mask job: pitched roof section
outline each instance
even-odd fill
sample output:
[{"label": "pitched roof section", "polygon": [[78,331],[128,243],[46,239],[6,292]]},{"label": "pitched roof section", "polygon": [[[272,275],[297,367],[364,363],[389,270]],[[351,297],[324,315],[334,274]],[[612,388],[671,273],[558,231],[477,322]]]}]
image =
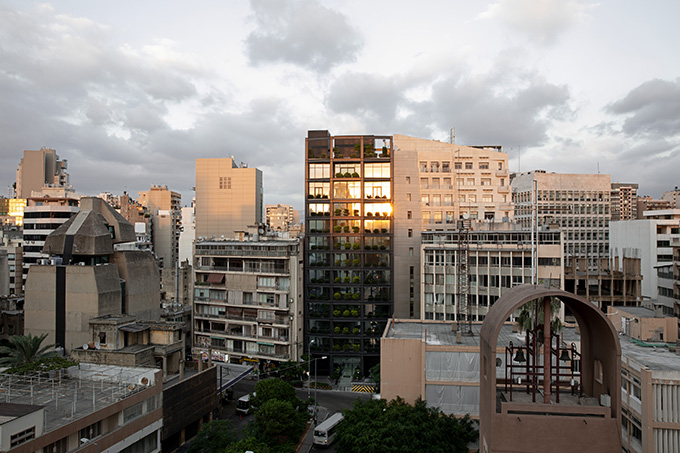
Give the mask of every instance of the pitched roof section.
[{"label": "pitched roof section", "polygon": [[[81,199],[81,208],[80,212],[63,224],[47,237],[43,249],[43,253],[54,255],[69,256],[75,255],[96,256],[113,254],[113,244],[135,241],[134,227],[102,199],[91,197]],[[113,229],[113,237],[110,233]]]}]

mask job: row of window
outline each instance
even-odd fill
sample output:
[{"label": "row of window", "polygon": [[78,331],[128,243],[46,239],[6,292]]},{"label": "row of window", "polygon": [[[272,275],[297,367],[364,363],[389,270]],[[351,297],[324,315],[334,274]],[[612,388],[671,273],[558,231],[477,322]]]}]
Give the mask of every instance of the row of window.
[{"label": "row of window", "polygon": [[[363,176],[365,178],[390,178],[391,174],[390,162],[386,163],[364,163],[362,168],[362,163],[335,163],[333,167],[333,172],[332,176],[339,178],[348,177],[358,178]],[[309,164],[308,168],[309,172],[309,179],[329,179],[331,176],[331,168],[330,164]]]},{"label": "row of window", "polygon": [[[451,168],[450,161],[430,161],[428,166],[428,161],[420,161],[419,166],[421,172],[450,172]],[[466,169],[468,170],[473,169],[473,161],[468,161],[462,162],[457,160],[454,164],[454,169]],[[478,169],[489,170],[491,164],[488,160],[478,161]],[[503,170],[503,162],[499,161],[494,163],[497,167],[497,170]]]}]

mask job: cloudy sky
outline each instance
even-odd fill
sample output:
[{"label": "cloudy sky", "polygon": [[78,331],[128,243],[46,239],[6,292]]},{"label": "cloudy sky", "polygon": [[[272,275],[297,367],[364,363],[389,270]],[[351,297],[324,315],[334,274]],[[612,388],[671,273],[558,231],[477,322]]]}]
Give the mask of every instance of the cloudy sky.
[{"label": "cloudy sky", "polygon": [[323,0],[79,1],[37,2],[0,0],[0,184],[12,185],[23,149],[53,148],[68,162],[72,185],[81,194],[137,192],[158,183],[182,193],[184,205],[191,201],[197,157],[234,157],[264,171],[265,203],[286,203],[303,208],[304,139],[309,129],[328,129],[333,134],[403,134],[448,141],[450,127],[455,127],[457,144],[501,144],[510,155],[511,169],[612,174],[612,181],[640,183],[640,193],[655,196],[680,184],[680,26],[680,3],[675,0],[634,1],[526,0],[471,1],[455,0]]}]

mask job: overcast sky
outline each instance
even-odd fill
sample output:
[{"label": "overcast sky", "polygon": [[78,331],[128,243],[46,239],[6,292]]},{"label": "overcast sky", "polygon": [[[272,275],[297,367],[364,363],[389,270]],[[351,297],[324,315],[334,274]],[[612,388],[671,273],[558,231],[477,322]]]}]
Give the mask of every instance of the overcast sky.
[{"label": "overcast sky", "polygon": [[79,194],[137,192],[161,183],[182,194],[185,206],[192,200],[196,157],[232,157],[264,172],[265,203],[286,203],[302,210],[304,194],[304,139],[308,129],[327,129],[333,134],[401,134],[446,141],[453,126],[458,144],[500,144],[510,154],[511,171],[539,169],[556,172],[609,173],[614,182],[638,182],[641,193],[657,197],[680,183],[680,26],[680,4],[677,0],[631,1],[520,0],[478,1],[321,0],[183,1],[79,1],[37,2],[0,0],[0,184],[11,186],[23,149],[51,148],[68,161],[72,184]]}]

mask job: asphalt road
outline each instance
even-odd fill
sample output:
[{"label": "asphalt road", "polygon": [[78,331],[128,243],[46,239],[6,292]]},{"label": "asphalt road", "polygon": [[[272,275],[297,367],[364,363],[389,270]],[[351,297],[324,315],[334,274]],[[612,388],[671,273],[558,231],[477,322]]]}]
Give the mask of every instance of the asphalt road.
[{"label": "asphalt road", "polygon": [[[365,400],[369,399],[372,395],[363,393],[345,392],[322,390],[317,390],[316,394],[318,409],[319,423],[333,413],[352,407],[354,401],[358,398]],[[235,410],[235,401],[224,405],[221,418],[231,420],[237,431],[241,432],[254,418],[252,414],[244,416],[239,416]],[[254,391],[257,380],[246,378],[234,386],[234,400]],[[322,449],[313,449],[312,442],[313,427],[307,431],[304,441],[299,450],[301,453],[305,453],[311,451],[317,451],[334,452],[333,446]],[[314,389],[297,389],[297,397],[304,400],[309,396],[314,397]]]}]

